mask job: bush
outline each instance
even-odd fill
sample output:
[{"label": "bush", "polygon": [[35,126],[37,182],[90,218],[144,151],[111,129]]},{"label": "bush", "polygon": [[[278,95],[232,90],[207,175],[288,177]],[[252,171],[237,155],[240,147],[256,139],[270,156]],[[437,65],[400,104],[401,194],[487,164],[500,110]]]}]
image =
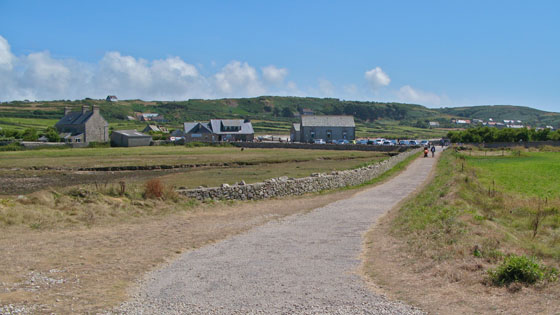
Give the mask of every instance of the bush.
[{"label": "bush", "polygon": [[148,181],[145,183],[144,198],[148,199],[152,199],[159,198],[163,197],[165,187],[164,186],[162,182],[158,179],[152,179]]},{"label": "bush", "polygon": [[0,151],[20,151],[25,149],[24,147],[17,142],[14,142],[7,145],[1,146],[0,147]]},{"label": "bush", "polygon": [[553,281],[557,280],[558,274],[558,270],[554,268],[544,266],[538,263],[534,257],[511,255],[504,259],[501,265],[493,269],[488,270],[488,273],[493,283],[497,285],[508,285],[514,282],[518,282],[522,283],[531,284],[544,280]]}]

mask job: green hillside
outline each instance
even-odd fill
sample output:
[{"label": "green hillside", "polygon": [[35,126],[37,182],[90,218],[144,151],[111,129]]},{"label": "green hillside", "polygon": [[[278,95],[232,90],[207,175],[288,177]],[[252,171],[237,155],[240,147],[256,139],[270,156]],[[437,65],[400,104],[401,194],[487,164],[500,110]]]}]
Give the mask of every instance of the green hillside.
[{"label": "green hillside", "polygon": [[540,126],[551,125],[558,129],[560,121],[560,113],[547,112],[528,107],[505,105],[489,105],[487,106],[457,107],[453,108],[446,108],[440,109],[440,112],[452,116],[461,117],[469,119],[482,119],[487,120],[491,117],[494,121],[513,120],[520,120],[524,123],[536,126]]},{"label": "green hillside", "polygon": [[[68,106],[78,111],[82,105],[99,105],[102,114],[109,122],[112,129],[140,129],[146,124],[136,121],[130,121],[126,118],[138,112],[149,112],[163,114],[168,121],[167,125],[172,128],[179,128],[184,121],[206,121],[213,118],[236,118],[252,120],[257,133],[288,134],[291,123],[300,120],[297,116],[305,109],[312,109],[315,114],[336,115],[344,114],[355,116],[359,137],[404,137],[417,138],[438,137],[448,134],[446,128],[458,127],[450,122],[452,118],[483,119],[493,118],[495,120],[518,119],[533,126],[551,125],[560,128],[560,114],[546,112],[526,107],[514,106],[481,106],[453,108],[432,109],[419,105],[396,103],[350,101],[328,98],[294,97],[262,96],[253,98],[225,99],[208,100],[196,99],[169,102],[161,101],[123,100],[116,103],[93,99],[26,102],[22,101],[5,102],[0,104],[0,127],[20,130],[28,128],[43,130],[52,125],[63,115],[64,107]],[[439,121],[441,129],[429,129],[428,121]]]}]

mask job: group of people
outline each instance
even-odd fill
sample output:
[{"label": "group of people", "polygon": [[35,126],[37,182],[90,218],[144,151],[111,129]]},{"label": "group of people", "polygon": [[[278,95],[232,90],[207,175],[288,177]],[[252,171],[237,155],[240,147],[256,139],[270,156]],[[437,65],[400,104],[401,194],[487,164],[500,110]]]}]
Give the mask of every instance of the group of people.
[{"label": "group of people", "polygon": [[431,145],[428,145],[424,147],[424,157],[428,157],[429,152],[431,151],[432,157],[436,156],[435,155],[435,153],[436,149],[434,145],[433,144],[430,149],[430,146]]}]

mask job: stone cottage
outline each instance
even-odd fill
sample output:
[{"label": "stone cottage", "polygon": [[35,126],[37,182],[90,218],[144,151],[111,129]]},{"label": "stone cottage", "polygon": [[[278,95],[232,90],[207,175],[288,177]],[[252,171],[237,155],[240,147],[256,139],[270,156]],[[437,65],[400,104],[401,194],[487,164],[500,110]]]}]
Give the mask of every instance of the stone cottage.
[{"label": "stone cottage", "polygon": [[355,124],[353,116],[335,115],[302,115],[300,124],[294,124],[291,129],[292,142],[303,142],[307,143],[312,142],[317,139],[321,139],[330,142],[334,140],[339,140],[343,139],[348,140],[355,140]]},{"label": "stone cottage", "polygon": [[183,130],[176,130],[170,134],[171,136],[180,137],[184,137],[186,142],[193,141],[202,141],[206,142],[221,141],[253,141],[254,137],[254,131],[251,122],[247,120],[233,119],[213,119],[208,122],[185,122]]},{"label": "stone cottage", "polygon": [[105,142],[109,141],[108,123],[100,114],[99,107],[95,105],[92,106],[91,111],[88,111],[88,107],[84,105],[81,111],[72,111],[67,107],[65,108],[64,117],[55,124],[55,127],[58,131],[62,140],[68,143],[80,143],[101,142]]}]

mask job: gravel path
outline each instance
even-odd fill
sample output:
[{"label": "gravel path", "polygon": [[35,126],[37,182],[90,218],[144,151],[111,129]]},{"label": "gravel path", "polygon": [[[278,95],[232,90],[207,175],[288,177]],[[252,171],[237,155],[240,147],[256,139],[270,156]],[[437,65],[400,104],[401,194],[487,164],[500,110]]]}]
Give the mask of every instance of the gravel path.
[{"label": "gravel path", "polygon": [[306,214],[292,216],[260,226],[244,234],[184,254],[178,259],[161,269],[150,273],[134,297],[118,309],[117,313],[148,314],[363,314],[416,314],[422,311],[398,302],[393,302],[372,292],[359,274],[363,235],[375,220],[393,207],[425,181],[436,159],[422,158],[413,162],[406,171],[385,183],[360,192],[351,198],[335,202]]}]

